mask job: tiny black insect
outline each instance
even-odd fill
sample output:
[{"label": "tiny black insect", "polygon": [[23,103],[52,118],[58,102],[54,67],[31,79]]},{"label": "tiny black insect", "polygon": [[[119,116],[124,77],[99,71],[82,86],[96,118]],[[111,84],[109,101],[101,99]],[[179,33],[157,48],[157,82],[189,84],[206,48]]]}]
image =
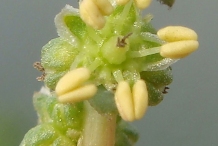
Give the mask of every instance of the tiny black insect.
[{"label": "tiny black insect", "polygon": [[170,7],[170,9],[173,5],[175,1],[176,0],[157,0],[160,1],[161,4],[164,4]]},{"label": "tiny black insect", "polygon": [[167,94],[168,93],[167,89],[168,91],[169,87],[164,87],[164,90],[162,92],[163,94]]}]

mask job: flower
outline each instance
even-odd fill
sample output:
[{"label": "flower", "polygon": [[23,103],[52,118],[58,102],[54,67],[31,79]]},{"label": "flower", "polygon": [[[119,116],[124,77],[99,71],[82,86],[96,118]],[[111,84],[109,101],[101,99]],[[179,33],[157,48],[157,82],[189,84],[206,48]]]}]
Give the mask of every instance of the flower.
[{"label": "flower", "polygon": [[[34,105],[39,117],[39,124],[35,127],[29,130],[21,143],[21,146],[32,145],[76,145],[80,146],[85,145],[94,145],[98,146],[107,145],[134,145],[138,138],[138,134],[130,126],[127,122],[141,119],[144,115],[148,106],[154,106],[160,103],[163,99],[163,95],[167,93],[168,86],[172,81],[172,70],[171,65],[181,58],[186,57],[198,48],[197,34],[189,28],[178,26],[169,26],[157,31],[150,25],[151,15],[142,18],[140,14],[141,9],[145,8],[150,4],[150,0],[137,0],[133,1],[125,0],[83,0],[80,4],[80,10],[74,8],[68,5],[56,16],[55,23],[59,37],[52,40],[42,48],[42,55],[41,62],[35,62],[34,67],[42,72],[42,76],[37,78],[39,81],[44,80],[46,87],[41,89],[40,92],[34,94]],[[162,2],[171,6],[174,0],[168,1],[162,0]]]},{"label": "flower", "polygon": [[[68,5],[56,16],[55,23],[59,37],[50,41],[42,50],[42,55],[41,64],[43,67],[45,84],[52,90],[54,90],[58,96],[59,101],[65,103],[72,103],[89,99],[98,95],[97,88],[103,85],[106,91],[113,93],[115,98],[115,103],[122,118],[127,121],[133,121],[142,118],[148,106],[155,106],[163,100],[163,94],[166,93],[167,86],[172,82],[172,74],[170,65],[179,59],[188,55],[198,48],[197,35],[193,30],[183,27],[177,26],[167,27],[157,32],[150,24],[151,15],[144,18],[140,16],[141,3],[146,3],[146,7],[150,4],[150,0],[135,0],[135,4],[131,1],[116,1],[120,4],[126,5],[116,5],[107,1],[84,0],[80,4],[80,11]],[[77,79],[82,79],[79,81],[74,81]],[[63,93],[61,90],[65,90]]]}]

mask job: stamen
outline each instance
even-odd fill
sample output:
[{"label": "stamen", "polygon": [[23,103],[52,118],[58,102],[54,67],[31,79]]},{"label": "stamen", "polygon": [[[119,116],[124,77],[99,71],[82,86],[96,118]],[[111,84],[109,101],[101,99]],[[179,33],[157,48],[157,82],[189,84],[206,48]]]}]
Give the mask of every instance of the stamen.
[{"label": "stamen", "polygon": [[100,29],[104,27],[105,23],[105,19],[96,5],[92,0],[83,0],[80,4],[80,9],[79,7],[80,13],[80,15],[83,20],[87,24],[91,26],[95,29]]},{"label": "stamen", "polygon": [[170,66],[171,65],[179,60],[180,59],[175,59],[165,58],[160,61],[157,61],[157,62],[146,65],[144,67],[142,70],[145,71],[154,71],[163,70]]},{"label": "stamen", "polygon": [[129,51],[128,53],[128,57],[131,58],[135,58],[142,57],[150,55],[155,54],[160,52],[160,47],[155,47],[153,48],[145,49],[137,51]]},{"label": "stamen", "polygon": [[147,109],[148,105],[148,93],[147,89],[146,84],[143,80],[139,80],[134,84],[132,92],[133,94],[133,101],[135,116],[135,120],[137,120],[141,119],[144,115]]},{"label": "stamen", "polygon": [[94,30],[90,27],[87,27],[87,30],[88,34],[90,37],[91,38],[96,42],[99,43],[103,42],[102,38],[98,35],[96,34],[96,30]]},{"label": "stamen", "polygon": [[100,10],[103,15],[110,15],[113,11],[113,7],[109,1],[107,0],[93,0],[93,2],[97,5],[99,10]]},{"label": "stamen", "polygon": [[117,30],[122,30],[123,24],[126,22],[124,21],[129,13],[130,9],[132,5],[132,1],[131,1],[127,4],[126,4],[121,14],[120,15],[119,23],[117,24],[118,26],[117,25]]},{"label": "stamen", "polygon": [[78,65],[82,59],[84,55],[84,53],[81,53],[77,55],[70,67],[71,70],[76,69]]},{"label": "stamen", "polygon": [[135,0],[136,6],[140,9],[144,9],[148,7],[150,5],[151,1],[152,0]]},{"label": "stamen", "polygon": [[142,32],[141,35],[145,41],[153,42],[159,44],[163,44],[166,42],[164,41],[159,39],[156,34],[154,34],[147,32]]},{"label": "stamen", "polygon": [[96,94],[97,90],[97,87],[93,84],[83,85],[90,77],[90,71],[86,68],[79,68],[74,70],[73,70],[64,75],[57,83],[55,91],[58,96],[58,100],[63,103],[72,103],[88,99],[92,97]]},{"label": "stamen", "polygon": [[134,84],[132,93],[128,82],[127,81],[123,81],[119,82],[115,93],[115,101],[119,112],[121,117],[126,121],[132,121],[137,120],[142,118],[148,106],[148,93],[146,85],[144,81],[143,80],[139,80]]},{"label": "stamen", "polygon": [[168,43],[161,46],[160,55],[164,57],[176,59],[182,58],[187,56],[196,50],[197,50],[197,49],[199,45],[198,41],[192,40],[186,40],[184,41],[180,41]]},{"label": "stamen", "polygon": [[118,69],[118,70],[113,71],[113,75],[116,81],[119,82],[124,80],[123,77],[121,70]]},{"label": "stamen", "polygon": [[86,100],[92,97],[96,94],[97,90],[97,87],[93,84],[89,84],[91,85],[86,85],[79,88],[77,88],[77,89],[62,95],[58,97],[59,102],[64,103],[73,103],[81,101]]},{"label": "stamen", "polygon": [[101,65],[102,63],[101,59],[97,58],[91,63],[91,65],[87,68],[92,72],[93,71]]},{"label": "stamen", "polygon": [[180,26],[169,26],[164,28],[163,28],[158,31],[157,34],[159,37],[159,38],[168,42],[173,42],[185,40],[197,40],[198,37],[196,32],[193,30],[189,28]]},{"label": "stamen", "polygon": [[117,4],[120,5],[124,5],[130,1],[128,0],[116,0]]},{"label": "stamen", "polygon": [[133,121],[135,119],[133,103],[131,91],[129,84],[125,81],[121,81],[120,83],[119,81],[115,94],[115,101],[119,112],[121,117],[122,117],[123,120],[128,121]]},{"label": "stamen", "polygon": [[73,90],[74,89],[79,87],[80,86],[86,81],[90,78],[90,71],[86,68],[80,68],[73,70],[64,75],[58,82],[56,86],[56,89],[55,90],[58,96],[62,95],[68,92]]}]

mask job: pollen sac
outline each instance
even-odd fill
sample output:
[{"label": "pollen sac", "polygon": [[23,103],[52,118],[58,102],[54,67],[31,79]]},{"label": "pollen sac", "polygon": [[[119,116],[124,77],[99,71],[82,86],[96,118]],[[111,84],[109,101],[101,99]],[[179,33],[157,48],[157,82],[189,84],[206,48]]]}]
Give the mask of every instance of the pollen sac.
[{"label": "pollen sac", "polygon": [[198,41],[192,40],[188,40],[184,41],[179,41],[175,42],[167,43],[161,46],[161,48],[160,52],[161,56],[168,58],[177,59],[182,58],[187,56],[196,50],[197,50],[197,49],[199,45]]},{"label": "pollen sac", "polygon": [[[134,2],[135,2],[137,7],[140,9],[144,9],[148,7],[150,5],[151,1],[152,0],[134,0]],[[116,0],[117,4],[119,5],[123,5],[127,4],[130,0]]]},{"label": "pollen sac", "polygon": [[187,56],[193,52],[198,49],[199,44],[197,40],[198,36],[197,36],[196,32],[191,29],[185,27],[179,26],[168,26],[170,27],[166,27],[158,31],[157,34],[159,37],[165,41],[169,42],[161,46],[160,53],[161,56],[168,58],[177,59],[182,58]]},{"label": "pollen sac", "polygon": [[109,1],[107,0],[83,0],[80,4],[80,13],[81,17],[85,23],[94,28],[95,29],[102,29],[104,26],[106,22],[104,16],[106,15],[110,15],[113,11],[113,7]]},{"label": "pollen sac", "polygon": [[87,24],[91,26],[95,29],[100,29],[104,27],[105,23],[105,19],[101,12],[96,5],[92,0],[85,0],[80,3],[80,15],[83,21]]},{"label": "pollen sac", "polygon": [[88,69],[84,68],[79,68],[74,70],[73,70],[64,75],[59,81],[56,87],[56,90],[55,90],[58,95],[62,95],[74,89],[79,87],[80,86],[86,81],[90,78],[90,71]]},{"label": "pollen sac", "polygon": [[97,91],[97,87],[95,85],[91,84],[92,85],[86,85],[78,88],[72,91],[68,92],[65,94],[59,96],[58,98],[59,102],[64,103],[73,103],[78,102],[92,98],[96,93]]},{"label": "pollen sac", "polygon": [[116,0],[116,3],[119,5],[124,5],[130,1],[128,0]]},{"label": "pollen sac", "polygon": [[79,68],[69,72],[62,77],[57,84],[56,89],[56,93],[58,96],[59,101],[63,103],[72,103],[77,102],[88,99],[94,96],[97,91],[97,87],[93,84],[82,85],[90,78],[90,73],[88,69],[84,68]]},{"label": "pollen sac", "polygon": [[103,15],[110,15],[113,11],[113,7],[109,1],[107,0],[93,0],[93,1],[97,6],[99,10],[100,10]]},{"label": "pollen sac", "polygon": [[134,111],[134,107],[133,102],[132,95],[130,87],[128,83],[124,81],[120,81],[118,85],[115,93],[115,99],[118,110],[123,120],[124,119],[126,121],[134,121],[135,117]]},{"label": "pollen sac", "polygon": [[163,28],[158,31],[157,34],[159,38],[165,41],[169,42],[173,42],[185,40],[197,40],[198,37],[196,32],[193,30],[189,28],[180,26],[169,26],[164,28]]},{"label": "pollen sac", "polygon": [[134,109],[135,119],[137,120],[141,119],[144,115],[147,109],[148,105],[148,92],[147,87],[144,81],[142,80],[138,80],[134,85],[132,90],[133,98]]},{"label": "pollen sac", "polygon": [[117,89],[115,93],[115,99],[118,110],[123,120],[128,121],[132,121],[141,119],[144,115],[148,105],[148,93],[146,85],[144,81],[142,80],[138,80],[134,85],[132,91],[132,93],[128,82],[124,81],[119,82],[118,85]]},{"label": "pollen sac", "polygon": [[134,0],[136,4],[136,6],[140,9],[144,9],[148,7],[150,5],[151,1],[152,0]]}]

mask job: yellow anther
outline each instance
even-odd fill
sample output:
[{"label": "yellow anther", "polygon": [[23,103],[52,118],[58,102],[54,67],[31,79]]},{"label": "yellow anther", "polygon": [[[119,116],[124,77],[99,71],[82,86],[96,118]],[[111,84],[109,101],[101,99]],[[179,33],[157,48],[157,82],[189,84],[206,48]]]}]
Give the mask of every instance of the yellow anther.
[{"label": "yellow anther", "polygon": [[144,9],[148,7],[150,5],[151,1],[152,0],[135,0],[136,6],[140,9]]},{"label": "yellow anther", "polygon": [[197,50],[197,49],[199,45],[198,41],[192,40],[187,40],[183,41],[179,41],[175,42],[167,43],[161,46],[160,53],[161,56],[168,58],[176,59],[185,57],[196,50]]},{"label": "yellow anther", "polygon": [[110,15],[113,11],[113,7],[109,1],[107,0],[93,0],[93,1],[97,6],[100,11],[101,11],[102,15]]},{"label": "yellow anther", "polygon": [[133,88],[132,93],[133,91],[133,99],[134,105],[135,119],[137,120],[141,119],[144,115],[147,109],[148,105],[148,93],[146,84],[143,80],[139,80],[134,84]]},{"label": "yellow anther", "polygon": [[144,81],[142,80],[138,80],[134,85],[132,91],[132,93],[129,85],[128,82],[124,81],[119,82],[115,93],[115,101],[119,112],[121,117],[126,121],[132,121],[137,120],[142,118],[148,106],[148,94],[146,85]]},{"label": "yellow anther", "polygon": [[[136,4],[136,6],[140,9],[144,9],[148,7],[150,5],[151,1],[152,0],[134,0]],[[116,3],[119,5],[123,5],[127,4],[130,0],[116,0]]]},{"label": "yellow anther", "polygon": [[86,85],[78,88],[68,93],[62,95],[58,97],[59,102],[64,103],[73,103],[81,101],[86,100],[92,97],[96,94],[97,90],[97,87],[95,85],[91,84],[90,85]]},{"label": "yellow anther", "polygon": [[86,68],[80,68],[73,70],[64,75],[58,82],[56,86],[55,92],[56,90],[57,95],[60,95],[65,94],[65,93],[70,91],[80,86],[86,81],[90,78],[90,71]]},{"label": "yellow anther", "polygon": [[84,85],[84,84],[90,77],[90,71],[86,68],[79,68],[69,72],[62,77],[57,84],[56,87],[55,91],[58,96],[58,100],[61,102],[65,103],[70,102],[76,102],[84,100],[92,97],[93,96],[94,96],[97,91],[97,87],[93,84]]},{"label": "yellow anther", "polygon": [[184,40],[197,40],[198,37],[196,32],[193,30],[186,27],[178,26],[169,26],[164,28],[163,28],[158,31],[157,34],[159,38],[163,40],[168,42],[172,42]]},{"label": "yellow anther", "polygon": [[129,121],[133,121],[135,118],[134,112],[133,101],[130,87],[128,83],[129,82],[124,81],[120,81],[122,82],[119,82],[115,93],[115,101],[119,112],[121,117],[124,119],[122,120]]},{"label": "yellow anther", "polygon": [[79,7],[80,13],[80,15],[83,21],[87,24],[91,26],[95,29],[100,29],[104,27],[105,23],[105,19],[104,17],[97,6],[96,5],[92,0],[83,0],[80,4],[80,9]]},{"label": "yellow anther", "polygon": [[116,3],[119,5],[124,5],[130,1],[128,0],[116,0]]}]

